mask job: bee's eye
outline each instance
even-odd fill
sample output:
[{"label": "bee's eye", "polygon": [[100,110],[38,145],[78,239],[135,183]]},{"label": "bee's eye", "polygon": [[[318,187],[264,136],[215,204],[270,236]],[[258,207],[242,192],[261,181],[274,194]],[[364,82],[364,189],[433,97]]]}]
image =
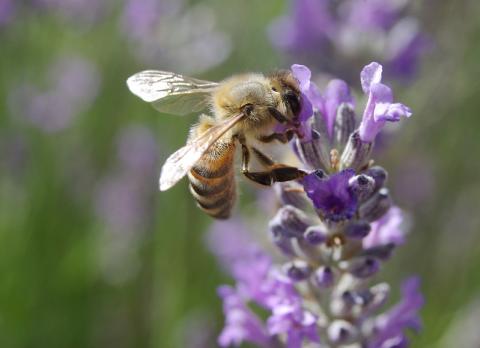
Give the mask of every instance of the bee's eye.
[{"label": "bee's eye", "polygon": [[246,104],[241,107],[241,109],[244,114],[248,116],[252,113],[254,108],[253,104],[249,104],[251,103],[247,104]]}]

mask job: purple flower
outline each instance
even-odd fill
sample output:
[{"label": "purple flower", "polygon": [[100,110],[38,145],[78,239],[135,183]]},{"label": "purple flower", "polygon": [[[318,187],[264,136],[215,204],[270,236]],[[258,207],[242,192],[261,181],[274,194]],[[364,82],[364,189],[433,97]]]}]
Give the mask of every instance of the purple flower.
[{"label": "purple flower", "polygon": [[418,67],[417,63],[422,55],[423,54],[431,49],[433,45],[431,39],[420,31],[420,26],[417,20],[413,18],[406,18],[396,24],[392,29],[389,36],[389,46],[387,50],[389,53],[389,59],[387,63],[387,71],[388,73],[405,80],[411,79],[415,74]]},{"label": "purple flower", "polygon": [[[194,6],[185,6],[183,1],[169,0],[156,1],[152,0],[128,0],[123,10],[123,15],[120,23],[122,30],[132,46],[132,51],[138,59],[147,64],[162,64],[162,69],[179,70],[187,74],[195,73],[212,67],[224,61],[231,52],[231,43],[229,37],[217,29],[215,14],[211,8],[204,4],[198,4]],[[182,30],[170,30],[174,27]]]},{"label": "purple flower", "polygon": [[361,73],[362,90],[369,96],[359,128],[360,139],[365,142],[372,142],[383,127],[386,121],[395,122],[399,121],[403,117],[410,117],[412,114],[410,108],[400,103],[393,103],[393,93],[389,87],[381,83],[382,73],[382,67],[379,63],[373,62],[366,66]]},{"label": "purple flower", "polygon": [[356,173],[352,170],[348,169],[339,173],[334,174],[327,178],[319,177],[318,173],[312,173],[306,176],[303,180],[304,189],[307,195],[312,201],[315,206],[327,220],[338,221],[351,218],[355,212],[357,207],[357,200],[355,196],[351,191],[349,187],[349,181]]},{"label": "purple flower", "polygon": [[[316,85],[311,80],[311,71],[306,66],[295,64],[291,66],[291,70],[295,78],[298,80],[301,93],[301,102],[302,108],[299,117],[300,125],[300,129],[303,136],[302,141],[307,141],[311,140],[311,131],[307,121],[308,121],[313,114],[313,108],[317,108],[321,107],[323,99]],[[282,131],[282,124],[277,131]]]},{"label": "purple flower", "polygon": [[388,73],[404,80],[411,78],[416,70],[420,58],[428,49],[430,45],[421,31],[416,19],[408,15],[408,1],[386,0],[370,0],[366,1],[350,0],[331,1],[323,0],[290,0],[291,5],[287,14],[274,21],[268,30],[269,38],[278,49],[316,66],[327,74],[340,72],[351,79],[355,75],[352,70],[357,68],[359,62],[375,56],[386,63]]},{"label": "purple flower", "polygon": [[118,138],[117,146],[120,160],[116,170],[101,181],[96,191],[96,207],[97,213],[108,229],[117,233],[133,233],[147,225],[149,220],[151,191],[152,187],[145,178],[153,177],[157,171],[156,164],[158,153],[154,136],[148,129],[137,126],[131,126],[125,128]]},{"label": "purple flower", "polygon": [[21,84],[10,96],[10,102],[13,114],[18,114],[43,131],[49,133],[57,132],[69,128],[76,116],[88,109],[98,94],[100,82],[98,71],[92,62],[79,57],[61,57],[51,65],[47,77],[48,89],[41,89],[30,84]]},{"label": "purple flower", "polygon": [[262,322],[246,305],[244,301],[234,289],[228,286],[223,286],[218,289],[219,296],[223,299],[223,306],[225,317],[225,326],[220,335],[218,340],[219,346],[226,347],[232,345],[238,346],[243,342],[248,342],[255,343],[263,347],[267,347],[270,339]]},{"label": "purple flower", "polygon": [[181,5],[182,1],[177,2],[152,0],[127,0],[123,9],[122,26],[127,35],[135,39],[142,39],[152,34],[162,17],[163,16],[176,13]]},{"label": "purple flower", "polygon": [[295,0],[291,2],[291,16],[286,16],[279,19],[274,22],[269,29],[269,35],[274,44],[281,49],[290,51],[301,50],[309,50],[327,43],[328,36],[334,31],[335,23],[328,10],[329,4],[329,0]]},{"label": "purple flower", "polygon": [[346,82],[342,80],[336,79],[332,79],[328,84],[325,91],[324,102],[324,108],[323,110],[328,133],[330,140],[333,136],[333,131],[335,120],[337,116],[337,111],[340,105],[344,103],[348,105],[353,109],[354,107],[354,101],[349,88]]},{"label": "purple flower", "polygon": [[72,22],[81,25],[84,29],[86,25],[90,26],[99,22],[103,18],[107,11],[109,6],[108,1],[84,0],[80,1],[76,0],[34,0],[34,4],[41,8],[45,9],[47,11],[58,14],[70,23]]},{"label": "purple flower", "polygon": [[208,247],[220,262],[220,264],[228,270],[232,271],[236,263],[246,259],[254,253],[258,248],[251,240],[249,236],[249,232],[244,223],[239,218],[233,218],[226,221],[215,221],[208,232],[206,240]]},{"label": "purple flower", "polygon": [[289,348],[301,348],[304,341],[306,339],[310,342],[319,343],[320,339],[317,330],[317,318],[310,312],[301,308],[298,303],[277,305],[273,310],[273,314],[267,321],[268,332],[272,335],[286,335],[286,346]]},{"label": "purple flower", "polygon": [[[299,86],[303,96],[307,98],[311,105],[310,106],[318,109],[322,109],[323,105],[323,98],[318,88],[315,83],[311,81],[311,72],[309,68],[303,65],[295,64],[291,66],[291,70],[294,76],[299,82]],[[311,108],[306,111],[312,112]],[[311,115],[305,116],[310,118]]]},{"label": "purple flower", "polygon": [[351,25],[361,30],[389,30],[395,22],[399,16],[399,10],[401,10],[398,5],[399,1],[371,0],[366,1],[352,1],[346,2],[343,9],[347,15],[346,21]]},{"label": "purple flower", "polygon": [[140,176],[142,174],[149,175],[157,169],[158,155],[159,155],[157,142],[151,131],[147,128],[137,125],[129,125],[120,134],[117,141],[117,155],[124,171],[131,171],[136,173]]},{"label": "purple flower", "polygon": [[420,330],[421,326],[420,319],[418,315],[418,312],[425,302],[419,290],[420,282],[418,278],[414,277],[406,280],[402,286],[402,299],[400,303],[384,314],[377,318],[375,326],[376,333],[375,337],[370,343],[369,348],[384,348],[389,340],[397,340],[401,343],[404,339],[404,329],[412,329],[416,331]]},{"label": "purple flower", "polygon": [[[309,131],[311,138],[299,137],[295,141],[296,153],[303,162],[316,170],[294,183],[278,185],[281,205],[268,225],[273,242],[287,260],[280,263],[243,237],[247,235],[238,221],[216,224],[211,239],[211,247],[236,280],[235,288],[228,287],[223,297],[227,320],[219,342],[225,345],[249,341],[263,347],[277,347],[297,348],[319,344],[341,346],[363,346],[371,348],[401,348],[409,346],[404,332],[406,328],[419,329],[418,311],[423,302],[416,279],[407,281],[403,287],[403,300],[388,312],[378,315],[378,311],[388,300],[390,286],[385,283],[373,285],[368,281],[381,271],[383,263],[388,261],[393,249],[404,242],[405,235],[402,225],[405,219],[399,208],[392,206],[392,198],[386,185],[388,172],[378,166],[372,166],[371,158],[373,143],[363,141],[355,124],[354,102],[347,84],[340,80],[331,80],[323,97],[315,84],[311,82],[311,71],[303,65],[292,65],[292,71],[299,83],[303,98],[311,103],[301,126]],[[397,119],[410,114],[403,105],[393,103],[390,89],[381,83],[381,65],[373,63],[363,69],[361,77],[362,85],[369,97],[363,124]],[[249,308],[252,303],[266,312],[266,325]],[[234,305],[225,302],[229,297]],[[371,133],[374,126],[367,124]],[[314,119],[309,119],[313,111]],[[310,204],[315,209],[307,209]]]},{"label": "purple flower", "polygon": [[371,232],[363,240],[363,247],[367,249],[388,244],[400,245],[404,243],[405,237],[405,232],[402,226],[404,219],[404,215],[400,209],[394,206],[390,208],[388,212],[381,218],[371,224]]},{"label": "purple flower", "polygon": [[10,22],[14,14],[15,10],[14,1],[12,0],[0,0],[0,26],[4,26]]}]

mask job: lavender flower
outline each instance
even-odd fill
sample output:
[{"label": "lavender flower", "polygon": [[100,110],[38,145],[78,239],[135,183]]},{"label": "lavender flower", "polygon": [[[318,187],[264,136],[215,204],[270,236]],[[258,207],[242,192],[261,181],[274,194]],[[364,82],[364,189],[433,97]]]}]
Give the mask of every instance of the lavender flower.
[{"label": "lavender flower", "polygon": [[33,4],[39,9],[48,13],[52,13],[58,16],[67,22],[76,24],[83,29],[88,28],[97,23],[105,16],[111,4],[108,0],[101,1],[91,0],[84,0],[80,1],[76,0],[33,0]]},{"label": "lavender flower", "polygon": [[98,72],[93,63],[80,57],[69,57],[65,56],[58,59],[51,64],[46,79],[47,88],[41,88],[29,83],[20,84],[10,95],[10,103],[11,113],[22,117],[46,133],[54,133],[68,128],[77,116],[88,109],[98,94],[100,82]]},{"label": "lavender flower", "polygon": [[204,4],[186,7],[182,1],[170,0],[127,0],[123,12],[121,23],[121,28],[128,40],[136,57],[147,65],[161,65],[163,69],[180,70],[184,73],[195,73],[206,70],[223,62],[228,56],[231,50],[231,45],[229,37],[217,29],[215,15],[211,8]]},{"label": "lavender flower", "polygon": [[[234,248],[224,248],[216,243],[221,241],[220,233],[211,234],[210,244],[236,280],[236,286],[223,286],[219,292],[223,300],[226,324],[218,342],[223,347],[250,342],[262,347],[278,347],[297,348],[314,346],[331,347],[339,346],[380,348],[408,346],[406,330],[418,331],[421,327],[418,312],[423,304],[418,278],[411,278],[403,283],[401,301],[383,314],[380,310],[389,298],[390,286],[385,283],[373,283],[373,276],[381,271],[383,263],[388,261],[393,251],[405,241],[404,219],[401,210],[394,205],[386,186],[387,173],[383,168],[371,165],[370,156],[376,131],[372,131],[368,139],[363,138],[356,122],[354,101],[345,82],[338,80],[331,82],[323,96],[310,79],[310,71],[305,66],[294,65],[291,69],[299,81],[303,97],[308,99],[310,116],[303,119],[302,129],[309,131],[311,136],[299,137],[294,144],[299,157],[312,172],[296,183],[283,183],[277,185],[281,206],[269,224],[269,231],[275,245],[287,261],[278,262],[250,242],[237,242]],[[374,101],[369,97],[364,113],[377,113],[383,117],[399,118],[396,110],[409,110],[405,105],[393,105],[391,99]],[[381,66],[375,62],[364,68],[361,75],[362,86],[371,94],[381,84]],[[266,319],[262,320],[251,307],[253,303],[262,308]],[[238,233],[238,221],[229,228],[224,224],[223,232]],[[230,235],[227,245],[233,245]]]},{"label": "lavender flower", "polygon": [[357,198],[353,193],[349,185],[349,181],[355,174],[353,170],[348,169],[331,176],[327,179],[324,173],[320,172],[321,176],[316,172],[307,176],[303,180],[304,190],[307,195],[312,201],[317,210],[326,220],[339,221],[352,218],[357,208]]},{"label": "lavender flower", "polygon": [[0,0],[0,27],[1,27],[7,24],[11,21],[15,11],[15,7],[14,2],[13,0]]},{"label": "lavender flower", "polygon": [[152,188],[148,183],[153,181],[144,178],[152,178],[156,175],[158,152],[154,136],[148,129],[138,126],[128,126],[119,135],[117,147],[119,160],[115,170],[99,182],[95,192],[95,209],[103,228],[102,241],[100,251],[100,264],[105,277],[113,283],[123,282],[136,272],[137,258],[136,253],[142,236],[148,228],[152,220]]},{"label": "lavender flower", "polygon": [[375,57],[386,63],[388,74],[403,79],[413,76],[417,69],[419,59],[430,47],[429,41],[421,31],[420,26],[416,18],[408,14],[409,0],[369,0],[365,1],[351,0],[343,0],[335,2],[324,0],[291,0],[288,13],[273,22],[269,29],[269,35],[274,45],[280,50],[315,65],[322,71],[335,74],[340,71],[349,78],[354,76],[358,63]]},{"label": "lavender flower", "polygon": [[408,107],[400,103],[393,103],[393,93],[389,87],[381,83],[382,75],[382,66],[374,62],[365,67],[362,71],[361,75],[362,89],[368,96],[368,100],[359,129],[360,139],[365,142],[372,142],[384,125],[386,121],[397,122],[402,117],[410,117],[412,113]]}]

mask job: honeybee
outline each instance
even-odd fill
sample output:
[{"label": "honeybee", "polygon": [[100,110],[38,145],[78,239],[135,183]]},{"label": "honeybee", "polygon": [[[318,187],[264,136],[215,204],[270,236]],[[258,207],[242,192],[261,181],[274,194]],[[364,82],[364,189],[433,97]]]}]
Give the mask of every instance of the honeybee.
[{"label": "honeybee", "polygon": [[[162,168],[159,183],[161,191],[167,190],[187,174],[190,183],[189,188],[199,207],[207,214],[218,219],[228,219],[235,202],[236,192],[234,165],[235,150],[238,142],[242,148],[242,173],[249,179],[259,184],[268,186],[275,182],[288,181],[303,177],[306,173],[295,167],[277,163],[254,146],[255,142],[269,143],[275,140],[286,144],[298,131],[299,122],[298,118],[302,105],[302,101],[298,82],[289,70],[277,71],[269,75],[250,73],[235,75],[218,83],[196,79],[170,72],[146,70],[132,76],[126,81],[130,91],[162,112],[180,115],[196,112],[209,108],[213,116],[201,114],[198,123],[192,126],[185,146],[173,153],[166,161]],[[261,165],[265,167],[265,171],[251,171],[249,167],[251,153],[255,155]],[[283,124],[283,132],[274,132],[278,124]]]}]

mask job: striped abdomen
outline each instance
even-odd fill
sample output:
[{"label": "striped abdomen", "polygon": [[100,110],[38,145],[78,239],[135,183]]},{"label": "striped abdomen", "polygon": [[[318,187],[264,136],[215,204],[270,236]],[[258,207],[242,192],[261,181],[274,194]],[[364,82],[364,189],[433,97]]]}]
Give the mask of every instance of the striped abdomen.
[{"label": "striped abdomen", "polygon": [[190,190],[200,208],[209,215],[215,218],[221,219],[225,219],[229,217],[234,204],[236,195],[235,190],[234,166],[235,144],[233,141],[228,142],[224,141],[217,141],[201,158],[190,171],[188,175],[190,183]]}]

